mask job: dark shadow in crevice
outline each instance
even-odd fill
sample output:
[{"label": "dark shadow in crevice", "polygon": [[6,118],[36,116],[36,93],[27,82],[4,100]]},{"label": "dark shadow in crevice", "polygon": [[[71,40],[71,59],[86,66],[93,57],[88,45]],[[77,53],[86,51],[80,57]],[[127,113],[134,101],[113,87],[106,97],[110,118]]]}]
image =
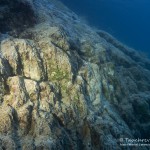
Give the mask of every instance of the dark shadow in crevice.
[{"label": "dark shadow in crevice", "polygon": [[19,121],[17,112],[12,106],[8,106],[11,107],[12,111],[13,109],[13,113],[12,128],[12,135],[11,135],[14,142],[17,150],[22,150],[22,148],[19,133],[18,135],[19,125]]}]

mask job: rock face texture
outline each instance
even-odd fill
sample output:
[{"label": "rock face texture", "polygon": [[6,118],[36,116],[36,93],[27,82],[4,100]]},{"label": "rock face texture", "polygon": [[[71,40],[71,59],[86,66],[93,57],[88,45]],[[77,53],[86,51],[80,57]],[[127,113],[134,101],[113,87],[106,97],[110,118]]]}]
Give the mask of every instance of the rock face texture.
[{"label": "rock face texture", "polygon": [[[123,45],[106,32],[95,30],[80,21],[76,15],[57,0],[1,0],[0,3],[0,102],[0,150],[86,150],[115,149],[120,150],[124,148],[120,144],[120,138],[150,138],[150,133],[150,61],[146,58],[134,50]],[[141,149],[148,149],[148,147],[141,147]]]}]

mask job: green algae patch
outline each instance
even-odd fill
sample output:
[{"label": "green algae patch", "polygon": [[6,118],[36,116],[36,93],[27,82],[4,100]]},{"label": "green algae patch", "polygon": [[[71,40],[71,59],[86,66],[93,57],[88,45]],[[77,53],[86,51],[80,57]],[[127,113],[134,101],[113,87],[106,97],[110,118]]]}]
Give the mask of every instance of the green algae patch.
[{"label": "green algae patch", "polygon": [[52,72],[51,77],[52,81],[60,81],[64,79],[67,80],[69,80],[69,73],[64,71],[65,70],[57,69],[56,69]]}]

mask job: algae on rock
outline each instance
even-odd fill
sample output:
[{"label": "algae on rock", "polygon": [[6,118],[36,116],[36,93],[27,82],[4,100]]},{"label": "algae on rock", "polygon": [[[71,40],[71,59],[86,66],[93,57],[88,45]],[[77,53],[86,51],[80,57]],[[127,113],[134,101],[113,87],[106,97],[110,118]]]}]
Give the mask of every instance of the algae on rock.
[{"label": "algae on rock", "polygon": [[[110,35],[102,31],[97,31],[85,24],[70,10],[57,0],[22,0],[15,3],[15,10],[22,3],[24,7],[29,6],[33,21],[29,24],[30,19],[24,21],[28,24],[19,30],[15,29],[17,24],[8,24],[9,30],[5,28],[0,30],[0,60],[0,149],[19,150],[38,149],[51,150],[61,149],[68,150],[72,149],[77,150],[83,149],[87,150],[112,149],[123,149],[120,145],[120,138],[149,138],[150,118],[149,120],[150,113],[149,109],[150,103],[150,71],[150,61],[134,50],[125,46],[119,42]],[[9,4],[5,3],[5,7],[14,7],[14,3]],[[3,12],[0,4],[0,15],[5,16],[5,12]],[[11,22],[17,19],[13,12]],[[20,14],[27,19],[25,15],[23,9]],[[5,25],[8,22],[3,17]],[[144,146],[140,148],[146,149]]]}]

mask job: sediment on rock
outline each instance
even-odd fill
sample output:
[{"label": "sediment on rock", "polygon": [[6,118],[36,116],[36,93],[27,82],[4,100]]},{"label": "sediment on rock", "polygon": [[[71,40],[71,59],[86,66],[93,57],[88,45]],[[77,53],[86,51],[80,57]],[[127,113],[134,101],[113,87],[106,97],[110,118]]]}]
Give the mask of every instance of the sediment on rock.
[{"label": "sediment on rock", "polygon": [[[123,45],[107,33],[100,31],[96,31],[84,23],[71,11],[56,0],[37,0],[33,1],[29,0],[22,0],[10,1],[0,1],[0,42],[0,132],[0,149],[19,150],[51,149],[78,150],[82,149],[88,150],[111,149],[116,149],[121,150],[119,138],[148,138],[150,125],[150,113],[149,109],[150,105],[150,72],[149,66],[150,62],[147,58],[143,57],[137,52]],[[14,30],[17,35],[15,37]],[[19,21],[15,21],[19,18]]]}]

